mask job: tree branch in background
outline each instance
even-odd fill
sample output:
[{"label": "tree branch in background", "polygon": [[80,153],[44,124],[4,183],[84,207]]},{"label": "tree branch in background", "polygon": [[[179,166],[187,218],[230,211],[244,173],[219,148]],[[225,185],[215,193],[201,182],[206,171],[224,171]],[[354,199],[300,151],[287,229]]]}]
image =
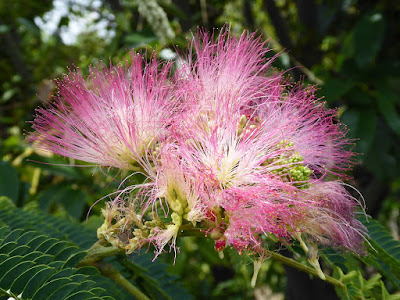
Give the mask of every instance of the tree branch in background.
[{"label": "tree branch in background", "polygon": [[318,30],[317,5],[314,0],[296,0],[296,4],[298,16],[302,28],[301,33],[302,38],[297,41],[296,48],[298,48],[296,52],[301,53],[302,61],[307,67],[310,67],[316,63],[319,63],[321,59],[321,52],[319,49],[320,39],[318,35]]},{"label": "tree branch in background", "polygon": [[253,31],[255,30],[255,26],[254,17],[252,11],[252,2],[249,0],[244,0],[243,5],[243,13],[246,27],[251,31]]},{"label": "tree branch in background", "polygon": [[296,0],[297,11],[298,13],[298,17],[300,21],[304,26],[306,30],[310,30],[315,32],[318,24],[317,15],[317,6],[314,0]]},{"label": "tree branch in background", "polygon": [[276,32],[276,34],[281,44],[286,48],[291,49],[293,48],[293,44],[291,40],[287,29],[286,24],[281,14],[279,9],[276,7],[275,2],[274,0],[264,0],[263,4],[264,8],[267,12],[274,27]]},{"label": "tree branch in background", "polygon": [[202,21],[205,27],[209,26],[208,25],[208,20],[207,7],[206,0],[200,0],[200,4],[201,10]]}]

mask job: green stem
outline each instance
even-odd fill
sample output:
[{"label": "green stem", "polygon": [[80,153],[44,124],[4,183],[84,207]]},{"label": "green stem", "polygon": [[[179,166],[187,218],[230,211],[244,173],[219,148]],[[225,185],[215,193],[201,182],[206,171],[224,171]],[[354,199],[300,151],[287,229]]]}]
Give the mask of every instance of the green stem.
[{"label": "green stem", "polygon": [[[94,266],[99,269],[101,273],[110,278],[123,287],[131,294],[140,300],[148,299],[146,295],[145,295],[120,274],[116,268],[109,264],[101,262],[103,258],[124,253],[125,251],[109,244],[103,240],[98,240],[88,251],[88,255],[77,265],[80,267],[90,265]],[[319,278],[318,272],[314,269],[290,258],[284,256],[276,252],[264,249],[265,253],[270,257],[275,260],[292,267],[298,270],[312,275]],[[196,228],[189,224],[181,226],[181,235],[188,236],[204,236],[205,234],[201,228]],[[325,281],[345,291],[345,285],[339,280],[325,274],[326,278]]]},{"label": "green stem", "polygon": [[[122,265],[126,268],[134,273],[134,272],[138,271],[139,268],[139,271],[141,267],[136,265],[136,264],[131,261],[127,259],[123,259],[121,262]],[[167,292],[162,289],[159,285],[154,285],[153,284],[152,289],[158,290],[156,291],[166,299],[168,299],[170,298],[167,293]]]},{"label": "green stem", "polygon": [[[303,272],[308,273],[318,278],[320,278],[318,273],[315,269],[305,265],[290,258],[284,256],[276,252],[264,249],[265,253],[270,257],[282,263],[292,267],[298,270]],[[204,229],[200,228],[196,228],[189,224],[190,225],[184,225],[180,228],[182,236],[204,236]],[[341,281],[334,278],[325,274],[326,279],[324,280],[327,282],[344,290],[345,286]]]},{"label": "green stem", "polygon": [[190,236],[205,237],[205,230],[202,228],[198,228],[194,227],[190,224],[185,224],[187,225],[182,225],[180,228],[180,236]]},{"label": "green stem", "polygon": [[106,276],[122,287],[138,300],[149,300],[149,298],[130,282],[124,277],[121,274],[114,266],[108,263],[102,262],[97,262],[93,264],[104,276]]},{"label": "green stem", "polygon": [[93,266],[97,268],[103,275],[108,277],[122,287],[132,295],[135,299],[142,300],[149,300],[149,298],[130,282],[125,278],[122,275],[113,265],[103,262],[102,260],[107,257],[126,253],[125,251],[110,244],[104,240],[99,240],[94,244],[87,250],[88,254],[79,262],[78,267],[89,266]]},{"label": "green stem", "polygon": [[[318,272],[314,269],[294,260],[290,258],[284,256],[280,254],[273,251],[267,250],[264,249],[265,253],[271,257],[272,258],[296,269],[313,275],[318,278],[319,278]],[[330,276],[326,275],[326,279],[325,281],[329,283],[342,289],[345,289],[345,285],[340,281]]]},{"label": "green stem", "polygon": [[124,254],[124,250],[111,245],[109,246],[105,246],[107,242],[103,240],[99,240],[90,248],[87,250],[88,254],[79,262],[78,267],[93,265],[94,263],[99,261],[106,257],[120,254]]}]

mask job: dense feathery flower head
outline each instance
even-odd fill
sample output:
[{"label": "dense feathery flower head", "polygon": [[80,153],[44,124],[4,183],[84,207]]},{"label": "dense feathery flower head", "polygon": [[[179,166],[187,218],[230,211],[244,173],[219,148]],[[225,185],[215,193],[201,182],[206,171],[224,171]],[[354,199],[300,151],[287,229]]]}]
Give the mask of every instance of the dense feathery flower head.
[{"label": "dense feathery flower head", "polygon": [[305,191],[305,197],[309,199],[311,204],[308,210],[303,213],[304,220],[301,226],[301,231],[320,244],[324,244],[344,247],[351,250],[356,253],[362,253],[362,248],[360,236],[366,235],[367,233],[362,223],[354,218],[354,211],[358,203],[349,192],[344,188],[343,183],[336,181],[330,181],[328,182],[316,182]]},{"label": "dense feathery flower head", "polygon": [[253,34],[244,33],[238,38],[233,37],[225,26],[216,37],[200,31],[190,40],[188,54],[181,56],[178,69],[172,74],[168,72],[170,65],[160,65],[154,60],[146,65],[138,55],[133,55],[130,67],[114,67],[108,70],[92,70],[87,80],[77,72],[67,76],[59,86],[60,94],[55,104],[46,109],[41,109],[34,123],[35,133],[30,136],[31,141],[39,140],[43,147],[59,154],[103,165],[130,169],[135,163],[146,178],[145,183],[124,187],[103,212],[106,221],[98,231],[98,237],[131,252],[147,243],[155,246],[156,256],[166,249],[177,251],[176,240],[183,231],[202,232],[215,241],[215,249],[220,252],[230,245],[241,252],[257,253],[262,258],[266,238],[286,244],[297,240],[310,258],[310,263],[318,269],[316,244],[334,246],[361,253],[363,237],[367,235],[365,228],[354,218],[358,204],[344,186],[345,173],[352,165],[351,141],[346,139],[343,127],[336,119],[336,111],[328,109],[315,95],[315,87],[292,83],[285,74],[272,68],[273,58],[265,58],[270,50]]},{"label": "dense feathery flower head", "polygon": [[164,132],[165,127],[172,116],[173,108],[172,96],[167,83],[167,77],[170,65],[164,65],[159,71],[156,59],[146,64],[140,54],[132,54],[130,63],[123,65],[107,68],[101,65],[96,68],[91,68],[89,76],[84,77],[80,71],[73,71],[58,81],[58,94],[48,107],[39,109],[33,125],[36,132],[31,134],[27,139],[37,147],[51,151],[57,154],[105,166],[117,167],[123,169],[130,169],[143,154],[151,144],[155,144],[157,140]]},{"label": "dense feathery flower head", "polygon": [[[270,77],[258,76],[262,72],[271,71],[270,66],[272,59],[267,61],[263,58],[270,50],[257,36],[244,33],[238,38],[232,37],[228,30],[223,29],[218,36],[199,31],[189,42],[189,50],[176,73],[177,82],[179,85],[178,94],[194,113],[212,117],[217,115],[219,121],[226,121],[221,118],[231,114],[237,114],[243,105],[255,97],[255,94],[261,94],[272,85],[268,82],[276,80],[275,76]],[[218,42],[213,42],[215,37]]]},{"label": "dense feathery flower head", "polygon": [[263,184],[251,186],[231,187],[225,190],[223,194],[224,200],[222,205],[229,220],[229,224],[224,232],[224,236],[230,244],[240,252],[244,250],[249,250],[257,252],[262,252],[262,243],[260,235],[273,236],[284,241],[290,240],[292,231],[296,224],[294,222],[302,217],[300,207],[305,207],[304,203],[297,203],[290,190],[282,184],[271,178],[271,182]]},{"label": "dense feathery flower head", "polygon": [[258,110],[261,119],[268,121],[268,127],[276,129],[281,128],[286,140],[293,144],[293,149],[303,157],[304,163],[308,165],[315,171],[322,175],[329,174],[333,174],[340,177],[345,177],[344,171],[348,170],[351,164],[351,160],[353,153],[347,149],[352,143],[345,138],[345,132],[340,124],[335,123],[336,110],[327,110],[322,102],[315,98],[315,87],[304,87],[301,85],[296,85],[290,89],[286,88],[279,97],[272,101],[268,101],[261,104],[263,106]]}]

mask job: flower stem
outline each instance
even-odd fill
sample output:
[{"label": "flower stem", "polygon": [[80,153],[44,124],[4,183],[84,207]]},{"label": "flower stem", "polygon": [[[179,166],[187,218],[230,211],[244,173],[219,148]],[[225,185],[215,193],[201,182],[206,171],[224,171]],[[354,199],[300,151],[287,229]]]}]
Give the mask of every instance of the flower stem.
[{"label": "flower stem", "polygon": [[207,231],[202,228],[196,228],[191,225],[192,224],[188,224],[180,226],[180,236],[192,236],[203,237],[208,236],[204,233]]},{"label": "flower stem", "polygon": [[[284,256],[276,252],[264,249],[265,253],[272,258],[296,269],[303,272],[308,273],[318,278],[320,278],[318,272],[314,269],[294,260],[290,258]],[[340,281],[330,276],[326,275],[324,276],[326,277],[325,281],[329,283],[342,289],[345,289],[345,285]]]},{"label": "flower stem", "polygon": [[142,300],[149,300],[149,298],[130,282],[124,277],[121,274],[114,266],[108,263],[102,262],[97,262],[92,265],[94,266],[100,271],[102,275],[106,276],[122,287],[132,295],[135,299]]},{"label": "flower stem", "polygon": [[94,263],[99,261],[106,257],[120,254],[124,254],[124,250],[111,245],[109,246],[105,246],[106,242],[104,240],[100,240],[98,241],[92,245],[92,247],[87,250],[88,254],[79,262],[78,267],[93,265]]},{"label": "flower stem", "polygon": [[[318,278],[321,278],[320,274],[315,269],[305,265],[290,258],[284,256],[274,251],[266,250],[268,249],[263,249],[265,254],[275,260],[292,267],[298,270],[312,275]],[[180,229],[184,231],[180,233],[183,236],[204,236],[206,230],[201,228],[196,228],[190,225],[183,225]],[[334,278],[330,276],[324,274],[326,278],[325,277],[325,281],[335,286],[344,290],[345,286],[341,281]]]},{"label": "flower stem", "polygon": [[114,266],[108,263],[103,262],[102,260],[107,257],[126,253],[124,250],[108,244],[105,240],[99,240],[94,244],[87,250],[88,254],[79,262],[78,267],[89,266],[94,266],[100,271],[102,275],[106,276],[125,289],[130,294],[136,299],[141,300],[149,300],[149,298],[144,294],[121,274]]}]

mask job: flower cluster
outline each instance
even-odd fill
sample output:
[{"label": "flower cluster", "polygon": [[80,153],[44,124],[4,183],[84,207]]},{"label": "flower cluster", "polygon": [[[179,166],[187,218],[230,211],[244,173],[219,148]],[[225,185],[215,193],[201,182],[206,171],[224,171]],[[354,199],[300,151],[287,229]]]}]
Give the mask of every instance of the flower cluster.
[{"label": "flower cluster", "polygon": [[154,58],[148,63],[138,54],[131,54],[131,62],[121,66],[101,67],[91,70],[87,79],[78,72],[73,72],[58,82],[59,94],[52,105],[39,110],[33,126],[36,131],[29,136],[30,141],[43,148],[58,154],[101,165],[140,172],[147,177],[144,183],[123,188],[104,210],[105,222],[98,232],[98,236],[130,252],[150,242],[155,246],[157,256],[168,246],[176,251],[176,239],[183,232],[203,232],[206,236],[215,240],[215,251],[221,251],[230,245],[240,252],[259,253],[262,257],[267,239],[287,243],[297,240],[313,261],[316,257],[314,249],[316,244],[341,247],[356,252],[362,252],[362,241],[366,230],[355,218],[357,202],[346,190],[343,181],[345,172],[351,166],[352,156],[343,128],[335,119],[336,111],[324,108],[324,103],[315,98],[315,87],[292,83],[285,74],[274,69],[271,64],[275,58],[265,58],[270,50],[254,35],[245,33],[235,39],[225,27],[216,37],[201,32],[189,42],[189,52],[179,59],[179,66],[172,72],[173,62],[160,63]]}]

